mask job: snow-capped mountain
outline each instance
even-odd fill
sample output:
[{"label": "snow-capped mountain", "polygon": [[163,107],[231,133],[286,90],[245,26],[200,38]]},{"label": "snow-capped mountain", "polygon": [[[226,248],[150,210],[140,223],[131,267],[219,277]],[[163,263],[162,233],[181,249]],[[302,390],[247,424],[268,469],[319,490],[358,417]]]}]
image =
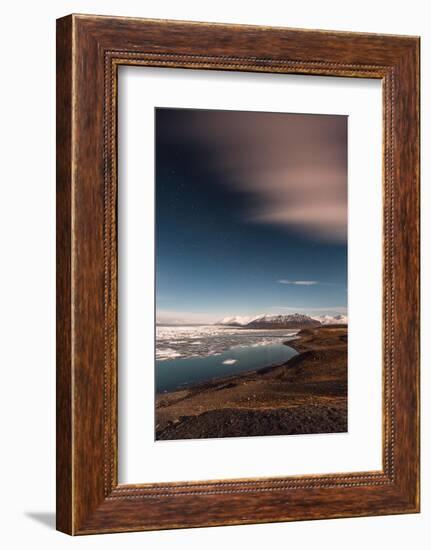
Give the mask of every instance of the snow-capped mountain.
[{"label": "snow-capped mountain", "polygon": [[348,319],[346,315],[338,314],[334,316],[326,315],[325,315],[313,317],[313,319],[317,320],[323,325],[342,324],[346,324],[348,323]]},{"label": "snow-capped mountain", "polygon": [[304,314],[294,313],[295,314],[281,315],[272,315],[266,314],[253,317],[242,317],[238,316],[225,318],[217,324],[228,326],[239,326],[254,329],[263,329],[280,328],[299,329],[309,327],[316,327],[321,325],[320,321]]},{"label": "snow-capped mountain", "polygon": [[234,316],[230,317],[226,317],[216,324],[222,325],[233,326],[244,326],[251,322],[256,317],[248,316]]},{"label": "snow-capped mountain", "polygon": [[295,314],[281,315],[263,315],[254,319],[246,325],[249,328],[291,328],[293,329],[319,326],[320,322],[304,314],[294,313]]}]

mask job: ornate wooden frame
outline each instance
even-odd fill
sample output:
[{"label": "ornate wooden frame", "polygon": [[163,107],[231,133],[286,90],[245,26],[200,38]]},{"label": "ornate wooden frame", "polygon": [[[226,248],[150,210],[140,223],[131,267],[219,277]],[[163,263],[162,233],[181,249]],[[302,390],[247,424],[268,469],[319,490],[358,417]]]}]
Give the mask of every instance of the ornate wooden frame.
[{"label": "ornate wooden frame", "polygon": [[[419,512],[419,38],[414,37],[123,18],[73,15],[57,20],[57,472],[57,529],[70,534],[79,534],[402,513]],[[383,81],[384,123],[384,297],[383,470],[340,474],[198,482],[119,485],[117,478],[117,357],[116,146],[116,111],[117,67],[123,64],[272,73],[286,73],[375,78]]]}]

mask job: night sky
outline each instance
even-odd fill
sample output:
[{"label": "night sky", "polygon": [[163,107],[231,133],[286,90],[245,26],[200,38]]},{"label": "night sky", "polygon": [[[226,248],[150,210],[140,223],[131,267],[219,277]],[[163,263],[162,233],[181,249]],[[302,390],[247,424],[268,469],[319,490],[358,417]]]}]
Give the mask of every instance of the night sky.
[{"label": "night sky", "polygon": [[346,313],[347,295],[347,116],[309,115],[162,108],[155,111],[156,129],[156,302],[158,323],[198,323],[213,322],[230,315],[251,315],[301,312],[314,315]]}]

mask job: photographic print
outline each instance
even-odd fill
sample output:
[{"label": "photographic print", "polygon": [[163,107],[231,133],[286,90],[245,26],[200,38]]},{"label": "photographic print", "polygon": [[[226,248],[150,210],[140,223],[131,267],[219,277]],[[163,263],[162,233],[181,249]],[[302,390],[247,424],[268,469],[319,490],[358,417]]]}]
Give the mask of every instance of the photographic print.
[{"label": "photographic print", "polygon": [[156,203],[156,249],[155,440],[165,440],[331,433],[347,431],[347,343],[348,333],[347,284],[347,116],[240,111],[155,108]]}]

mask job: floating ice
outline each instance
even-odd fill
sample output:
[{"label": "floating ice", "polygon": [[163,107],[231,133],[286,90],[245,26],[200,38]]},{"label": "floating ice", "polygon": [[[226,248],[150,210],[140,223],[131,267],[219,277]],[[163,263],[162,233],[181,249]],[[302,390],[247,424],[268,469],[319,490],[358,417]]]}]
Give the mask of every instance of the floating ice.
[{"label": "floating ice", "polygon": [[220,354],[234,347],[259,346],[280,343],[293,338],[298,331],[287,329],[251,329],[213,325],[201,325],[197,326],[156,326],[156,360],[161,361],[172,359],[196,357],[203,357]]}]

